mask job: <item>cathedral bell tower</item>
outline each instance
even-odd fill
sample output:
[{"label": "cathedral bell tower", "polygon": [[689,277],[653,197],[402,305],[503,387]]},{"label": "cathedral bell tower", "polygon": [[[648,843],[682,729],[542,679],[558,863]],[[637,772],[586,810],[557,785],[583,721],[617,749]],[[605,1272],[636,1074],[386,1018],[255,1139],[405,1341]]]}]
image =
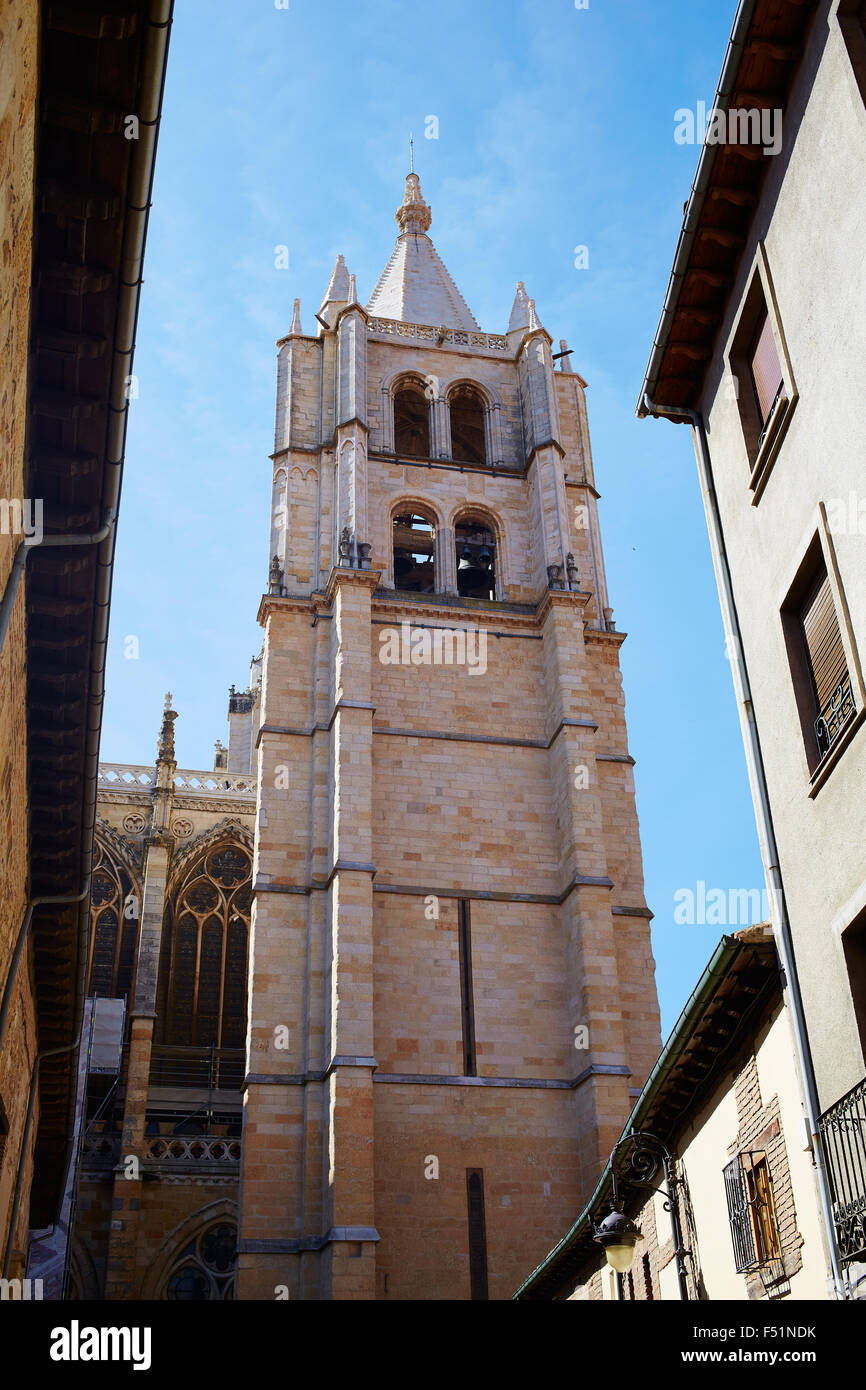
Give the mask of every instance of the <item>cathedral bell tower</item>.
[{"label": "cathedral bell tower", "polygon": [[407,177],[394,250],[365,307],[341,255],[308,335],[296,300],[290,332],[279,344],[269,583],[258,614],[265,632],[257,753],[258,780],[238,1272],[241,1299],[506,1299],[582,1207],[659,1050],[659,1024],[619,662],[620,643],[607,598],[583,381],[549,335],[520,283],[505,334],[482,331],[430,240],[431,213],[414,172]]}]

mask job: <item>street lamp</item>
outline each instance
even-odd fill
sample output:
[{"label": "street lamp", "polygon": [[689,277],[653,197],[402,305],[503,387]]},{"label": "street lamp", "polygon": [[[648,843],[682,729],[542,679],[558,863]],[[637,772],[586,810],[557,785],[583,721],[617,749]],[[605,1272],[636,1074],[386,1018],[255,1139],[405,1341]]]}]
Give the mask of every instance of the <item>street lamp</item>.
[{"label": "street lamp", "polygon": [[620,1211],[616,1210],[615,1202],[612,1211],[596,1229],[595,1240],[603,1247],[607,1263],[619,1274],[627,1272],[631,1266],[634,1256],[634,1248],[637,1240],[642,1238],[640,1228]]},{"label": "street lamp", "polygon": [[[627,1186],[648,1189],[663,1196],[665,1209],[670,1213],[680,1296],[683,1301],[689,1300],[684,1258],[689,1252],[683,1247],[679,1218],[677,1195],[678,1180],[675,1173],[675,1159],[663,1142],[650,1132],[638,1131],[624,1136],[619,1140],[610,1157],[611,1179],[611,1213],[595,1229],[595,1240],[602,1246],[608,1264],[620,1275],[628,1271],[633,1261],[636,1242],[641,1238],[640,1228],[624,1214],[618,1191],[616,1162],[622,1149],[631,1145],[628,1161],[629,1172],[624,1179]],[[663,1168],[667,1191],[648,1181],[656,1175],[660,1162]]]}]

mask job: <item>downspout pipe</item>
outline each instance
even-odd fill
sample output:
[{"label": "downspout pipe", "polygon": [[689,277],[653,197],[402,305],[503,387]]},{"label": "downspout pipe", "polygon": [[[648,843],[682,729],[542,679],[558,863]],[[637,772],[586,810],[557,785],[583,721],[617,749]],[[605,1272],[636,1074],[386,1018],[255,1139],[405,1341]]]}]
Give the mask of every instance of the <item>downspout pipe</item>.
[{"label": "downspout pipe", "polygon": [[100,543],[109,536],[116,519],[116,509],[108,515],[100,529],[91,533],[54,534],[42,537],[40,541],[22,541],[15,553],[0,605],[0,652],[4,644],[19,586],[25,569],[28,556],[37,546],[62,546],[91,545]]},{"label": "downspout pipe", "polygon": [[0,1052],[2,1048],[18,970],[31,924],[34,911],[41,906],[61,906],[78,904],[88,897],[90,889],[90,875],[82,892],[72,895],[33,897],[28,905],[18,933],[14,953],[3,989],[2,1002],[0,1006]]},{"label": "downspout pipe", "polygon": [[782,877],[757,723],[755,716],[741,632],[703,417],[700,412],[687,407],[659,405],[644,394],[642,403],[645,413],[691,423],[696,446],[698,469],[736,694],[740,705],[750,782],[755,796],[755,812],[763,862],[775,910],[777,945],[787,985],[796,1052],[803,1082],[813,1157],[815,1161],[821,1208],[829,1250],[835,1297],[844,1299],[848,1297],[839,1259],[828,1177],[819,1129],[821,1111]]}]

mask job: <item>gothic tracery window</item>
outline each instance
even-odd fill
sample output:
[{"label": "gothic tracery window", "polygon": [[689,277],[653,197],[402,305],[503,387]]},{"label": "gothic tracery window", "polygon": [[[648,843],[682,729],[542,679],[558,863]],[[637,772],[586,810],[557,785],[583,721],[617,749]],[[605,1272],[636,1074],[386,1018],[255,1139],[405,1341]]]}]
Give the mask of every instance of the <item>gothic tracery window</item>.
[{"label": "gothic tracery window", "polygon": [[430,458],[429,402],[423,387],[417,382],[405,381],[397,389],[394,395],[394,442],[396,455]]},{"label": "gothic tracery window", "polygon": [[158,1042],[164,1045],[238,1049],[244,1045],[248,939],[251,905],[251,856],[245,846],[231,842],[214,845],[194,862],[169,903],[163,933],[159,983]]},{"label": "gothic tracery window", "polygon": [[229,1222],[222,1222],[209,1228],[190,1242],[179,1255],[165,1285],[164,1298],[170,1301],[226,1301],[234,1299],[234,1269],[237,1240],[237,1228]]},{"label": "gothic tracery window", "polygon": [[91,948],[88,991],[91,996],[118,998],[131,996],[139,925],[139,898],[127,868],[117,856],[113,855],[105,842],[97,835],[94,840],[93,863],[91,883]]}]

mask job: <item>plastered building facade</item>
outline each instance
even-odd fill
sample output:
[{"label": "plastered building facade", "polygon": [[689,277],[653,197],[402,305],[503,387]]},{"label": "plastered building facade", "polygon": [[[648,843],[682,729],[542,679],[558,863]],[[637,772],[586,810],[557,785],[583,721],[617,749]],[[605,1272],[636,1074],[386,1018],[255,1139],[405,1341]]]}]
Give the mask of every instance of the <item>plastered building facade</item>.
[{"label": "plastered building facade", "polygon": [[866,707],[862,648],[866,609],[864,451],[860,407],[866,385],[862,341],[866,288],[849,267],[863,249],[864,181],[848,177],[866,156],[866,13],[854,0],[780,6],[761,1],[739,7],[715,107],[742,111],[759,90],[783,133],[777,154],[765,156],[748,144],[705,145],[689,202],[660,326],[644,382],[639,411],[691,423],[774,924],[784,958],[792,1023],[831,1251],[830,1272],[839,1297],[863,1297],[866,1286],[866,893],[862,834]]},{"label": "plastered building facade", "polygon": [[620,643],[606,589],[584,394],[564,342],[557,351],[521,283],[505,334],[481,330],[428,238],[431,214],[414,173],[407,178],[394,251],[365,307],[340,256],[310,335],[303,331],[299,306],[279,348],[269,588],[259,612],[265,635],[256,758],[258,780],[238,1256],[238,1297],[266,1299],[475,1299],[507,1297],[584,1201],[659,1050],[659,1024],[619,662]]}]

